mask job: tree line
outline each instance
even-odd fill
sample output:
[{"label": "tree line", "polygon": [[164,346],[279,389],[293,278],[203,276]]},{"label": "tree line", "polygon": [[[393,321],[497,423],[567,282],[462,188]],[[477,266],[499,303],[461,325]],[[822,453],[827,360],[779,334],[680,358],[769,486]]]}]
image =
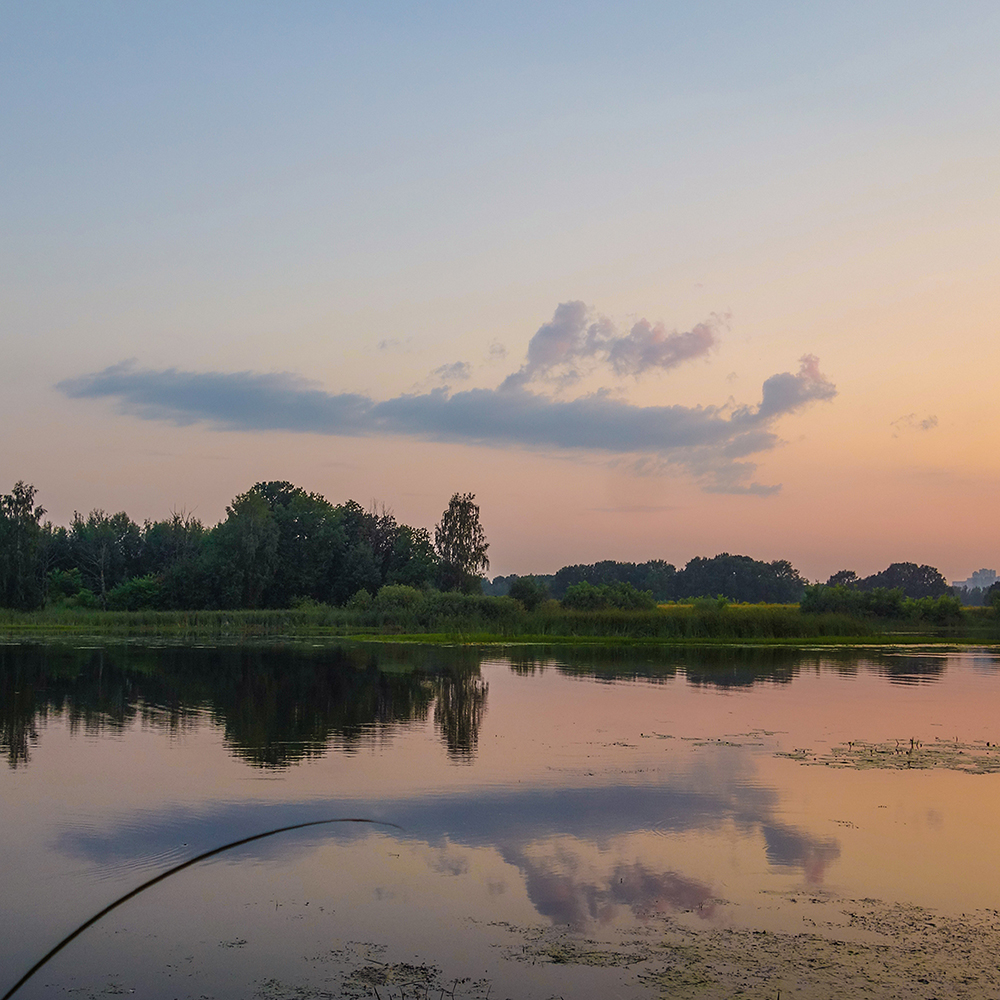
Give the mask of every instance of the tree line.
[{"label": "tree line", "polygon": [[175,512],[167,519],[136,524],[125,512],[92,511],[86,517],[76,511],[68,528],[43,521],[45,509],[35,503],[36,488],[20,481],[0,501],[0,606],[31,611],[49,605],[120,610],[282,608],[303,600],[342,605],[361,590],[373,594],[387,584],[476,592],[488,563],[487,544],[473,493],[453,495],[432,538],[428,530],[399,523],[387,507],[364,508],[351,499],[339,505],[284,481],[258,483],[232,500],[221,523],[209,528],[191,515]]},{"label": "tree line", "polygon": [[[786,559],[767,562],[755,560],[748,556],[723,553],[710,558],[694,557],[680,571],[672,564],[659,559],[638,563],[607,560],[591,564],[579,564],[562,567],[555,574],[527,578],[515,576],[495,578],[485,592],[498,595],[506,593],[519,597],[517,590],[524,588],[524,579],[530,579],[551,597],[576,603],[580,594],[591,596],[588,588],[609,593],[623,587],[649,595],[654,602],[682,601],[690,598],[722,596],[733,602],[797,603],[803,596],[807,582]],[[622,607],[629,607],[630,591],[626,588],[613,604]]]},{"label": "tree line", "polygon": [[[611,561],[564,566],[552,575],[482,577],[489,566],[487,542],[473,493],[454,494],[434,532],[400,523],[386,506],[365,508],[351,499],[338,505],[285,481],[260,482],[227,505],[225,518],[212,528],[183,512],[139,525],[124,512],[76,512],[68,528],[46,522],[34,487],[19,481],[8,495],[0,495],[0,607],[31,611],[46,606],[136,610],[149,608],[171,610],[287,608],[303,602],[363,606],[386,586],[511,597],[531,611],[548,598],[559,600],[568,610],[646,610],[658,603],[721,598],[734,603],[801,604],[803,610],[895,617],[906,600],[953,601],[953,591],[936,568],[898,562],[863,579],[850,569],[836,572],[823,584],[810,584],[786,559],[767,562],[729,553],[691,559],[681,570],[661,559],[638,563]],[[1000,601],[1000,586],[985,601]],[[935,604],[934,616],[952,611]]]}]

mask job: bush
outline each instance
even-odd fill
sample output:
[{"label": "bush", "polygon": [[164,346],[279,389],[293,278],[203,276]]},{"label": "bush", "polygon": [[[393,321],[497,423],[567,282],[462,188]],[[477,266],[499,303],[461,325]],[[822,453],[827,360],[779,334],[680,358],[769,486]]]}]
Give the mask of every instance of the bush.
[{"label": "bush", "polygon": [[579,611],[596,611],[608,609],[627,610],[649,610],[655,608],[656,604],[650,591],[639,591],[631,583],[605,584],[594,586],[585,581],[568,587],[562,602],[564,608]]},{"label": "bush", "polygon": [[534,576],[518,577],[511,584],[509,590],[509,597],[518,601],[529,611],[535,610],[546,598],[548,594],[547,588],[535,580]]},{"label": "bush", "polygon": [[74,567],[69,570],[53,570],[48,575],[48,598],[50,602],[57,603],[77,595],[84,587],[80,568]]},{"label": "bush", "polygon": [[353,596],[348,599],[345,606],[348,610],[361,611],[365,611],[371,608],[373,601],[371,594],[363,588],[356,591]]},{"label": "bush", "polygon": [[392,584],[381,587],[375,598],[375,606],[379,611],[389,612],[393,610],[402,611],[411,611],[423,602],[424,596],[420,590],[411,586],[399,584]]},{"label": "bush", "polygon": [[114,611],[133,611],[158,609],[162,602],[162,582],[156,575],[149,574],[142,577],[134,577],[114,587],[107,595],[107,609]]}]

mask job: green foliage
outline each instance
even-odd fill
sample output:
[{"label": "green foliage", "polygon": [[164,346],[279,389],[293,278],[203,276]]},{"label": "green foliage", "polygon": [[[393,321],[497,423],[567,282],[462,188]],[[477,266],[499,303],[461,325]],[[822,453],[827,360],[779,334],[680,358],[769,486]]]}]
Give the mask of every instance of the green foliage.
[{"label": "green foliage", "polygon": [[532,576],[517,577],[510,585],[508,596],[518,601],[529,611],[533,611],[546,599],[548,592],[546,587],[540,583]]},{"label": "green foliage", "polygon": [[69,609],[92,610],[97,610],[101,607],[99,599],[90,589],[84,587],[63,602],[63,606]]},{"label": "green foliage", "polygon": [[47,599],[49,603],[59,603],[77,595],[84,587],[82,575],[78,567],[74,567],[69,570],[62,570],[58,569],[50,571],[47,578]]},{"label": "green foliage", "polygon": [[963,620],[961,601],[949,594],[933,597],[907,598],[901,588],[862,590],[853,586],[816,584],[807,587],[801,605],[802,611],[808,613],[821,613],[834,612],[875,619],[900,622],[912,621],[944,626],[958,624]]},{"label": "green foliage", "polygon": [[647,610],[656,607],[650,591],[638,591],[631,583],[621,583],[613,585],[605,584],[596,586],[583,582],[569,587],[562,601],[563,606],[568,609],[582,611],[594,611],[612,608],[623,610]]},{"label": "green foliage", "polygon": [[161,608],[163,601],[163,587],[161,578],[152,573],[141,577],[134,577],[114,587],[107,595],[107,606],[110,611],[135,611]]},{"label": "green foliage", "polygon": [[475,593],[481,590],[480,576],[489,568],[489,560],[486,553],[489,547],[479,517],[480,512],[473,493],[457,494],[452,496],[447,509],[443,512],[441,522],[435,527],[435,546],[440,558],[442,587],[446,590],[459,590],[465,593]]},{"label": "green foliage", "polygon": [[658,559],[641,564],[604,561],[589,565],[564,566],[552,578],[551,591],[555,597],[565,597],[571,588],[585,582],[595,587],[627,583],[640,591],[649,591],[656,601],[664,601],[722,595],[733,601],[793,603],[800,599],[806,582],[788,561],[782,560],[765,563],[746,556],[723,553],[711,558],[695,557],[680,572],[671,564]]},{"label": "green foliage", "polygon": [[938,570],[927,565],[920,565],[910,562],[892,564],[885,570],[859,581],[858,586],[863,590],[888,589],[900,589],[906,598],[936,597],[951,595],[952,590],[943,576]]},{"label": "green foliage", "polygon": [[206,532],[200,521],[184,513],[174,512],[169,519],[154,522],[146,521],[142,530],[140,563],[144,574],[161,574],[176,564],[197,559],[203,548]]},{"label": "green foliage", "polygon": [[70,552],[75,565],[81,569],[86,587],[96,594],[102,607],[107,607],[107,598],[109,591],[135,574],[140,564],[141,546],[141,529],[123,511],[112,515],[100,509],[94,509],[85,520],[79,512],[75,512],[69,533]]},{"label": "green foliage", "polygon": [[580,583],[587,583],[594,586],[628,583],[638,590],[649,590],[657,600],[670,600],[676,595],[676,567],[662,560],[653,560],[640,564],[606,560],[588,565],[582,564],[562,567],[552,578],[551,589],[553,596],[563,598],[571,586]]},{"label": "green foliage", "polygon": [[816,584],[807,586],[801,602],[802,611],[808,613],[821,613],[832,612],[881,618],[902,618],[903,595],[901,591],[880,589],[863,591],[849,585],[829,585]]},{"label": "green foliage", "polygon": [[45,512],[43,508],[34,504],[36,488],[18,480],[10,494],[0,496],[0,606],[21,610],[31,610],[42,606],[45,598],[44,537],[40,521]]},{"label": "green foliage", "polygon": [[264,594],[272,582],[278,562],[279,527],[264,493],[255,487],[249,491],[236,497],[231,505],[226,508],[227,519],[216,528],[211,537],[210,561],[213,575],[219,584],[219,604],[225,608],[256,608],[262,605]]},{"label": "green foliage", "polygon": [[439,576],[439,559],[428,530],[400,524],[395,538],[385,579],[388,584],[402,584],[414,587],[426,587],[431,585]]},{"label": "green foliage", "polygon": [[370,609],[373,603],[372,595],[366,589],[358,589],[346,603],[346,608],[352,611],[364,611]]},{"label": "green foliage", "polygon": [[947,595],[937,597],[909,598],[904,603],[904,610],[908,618],[918,621],[943,626],[950,626],[960,624],[964,619],[961,602],[958,598]]},{"label": "green foliage", "polygon": [[406,585],[393,584],[382,587],[375,597],[374,605],[379,611],[386,612],[394,611],[401,612],[411,611],[420,605],[424,600],[424,596],[420,590]]},{"label": "green foliage", "polygon": [[932,567],[908,562],[892,563],[885,570],[860,579],[853,570],[842,570],[835,573],[828,579],[826,586],[848,588],[864,591],[900,591],[903,597],[910,598],[936,597],[952,595],[952,589],[939,571]]},{"label": "green foliage", "polygon": [[800,600],[805,588],[805,581],[787,560],[777,560],[767,563],[746,556],[723,553],[711,558],[695,557],[676,575],[675,594],[678,599],[683,597],[723,596],[732,601],[751,603],[763,602],[776,603],[794,603]]}]

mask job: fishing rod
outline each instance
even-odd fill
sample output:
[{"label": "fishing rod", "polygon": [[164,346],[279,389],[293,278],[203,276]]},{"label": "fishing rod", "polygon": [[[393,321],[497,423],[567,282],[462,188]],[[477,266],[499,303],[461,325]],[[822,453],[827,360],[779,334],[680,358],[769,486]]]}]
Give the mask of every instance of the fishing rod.
[{"label": "fishing rod", "polygon": [[19,989],[66,946],[81,934],[115,909],[153,886],[201,861],[236,847],[282,833],[315,826],[342,823],[372,824],[403,830],[398,824],[363,818],[330,818],[288,825],[239,839],[202,853],[171,868],[148,880],[112,902],[67,935],[28,970],[0,1000],[10,1000]]}]

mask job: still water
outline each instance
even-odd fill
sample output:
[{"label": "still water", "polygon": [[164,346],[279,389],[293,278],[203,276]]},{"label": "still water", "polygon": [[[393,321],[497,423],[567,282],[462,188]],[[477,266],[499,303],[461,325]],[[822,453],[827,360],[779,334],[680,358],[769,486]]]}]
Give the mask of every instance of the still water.
[{"label": "still water", "polygon": [[0,995],[73,928],[140,884],[201,852],[260,833],[313,820],[352,820],[281,833],[219,853],[149,888],[82,933],[16,992],[18,999],[123,994],[157,998],[522,998],[673,997],[996,996],[1000,987],[1000,863],[1000,660],[992,651],[891,651],[459,649],[359,645],[145,646],[78,643],[0,645]]}]

